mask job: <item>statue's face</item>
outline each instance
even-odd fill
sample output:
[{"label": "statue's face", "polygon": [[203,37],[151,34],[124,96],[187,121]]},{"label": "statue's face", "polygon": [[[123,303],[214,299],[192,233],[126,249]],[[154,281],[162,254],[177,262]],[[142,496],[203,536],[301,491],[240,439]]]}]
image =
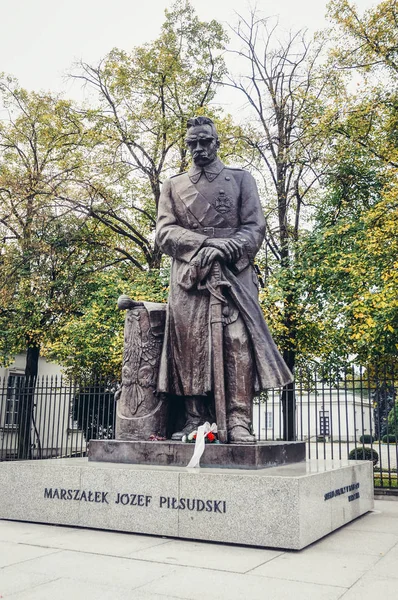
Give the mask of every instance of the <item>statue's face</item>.
[{"label": "statue's face", "polygon": [[219,145],[219,141],[214,135],[211,125],[201,125],[199,126],[191,127],[188,131],[186,141],[194,162],[197,166],[204,166],[212,162],[216,158]]}]

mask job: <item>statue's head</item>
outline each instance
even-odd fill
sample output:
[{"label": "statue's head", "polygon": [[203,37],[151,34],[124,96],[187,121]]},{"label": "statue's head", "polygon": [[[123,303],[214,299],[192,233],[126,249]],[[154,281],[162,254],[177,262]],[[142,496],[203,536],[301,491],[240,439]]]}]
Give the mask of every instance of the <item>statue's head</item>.
[{"label": "statue's head", "polygon": [[202,116],[190,118],[187,123],[187,131],[186,142],[188,146],[195,164],[199,166],[204,166],[210,163],[216,158],[218,149],[220,145],[216,128],[213,122],[210,118]]}]

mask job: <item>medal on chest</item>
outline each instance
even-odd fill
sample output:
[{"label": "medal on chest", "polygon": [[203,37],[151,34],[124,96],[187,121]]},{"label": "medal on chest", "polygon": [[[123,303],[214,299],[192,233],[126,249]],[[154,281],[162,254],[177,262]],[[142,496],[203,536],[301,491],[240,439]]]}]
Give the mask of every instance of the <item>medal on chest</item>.
[{"label": "medal on chest", "polygon": [[231,210],[231,200],[223,189],[221,189],[215,199],[215,203],[214,206],[217,211],[222,214],[223,214]]}]

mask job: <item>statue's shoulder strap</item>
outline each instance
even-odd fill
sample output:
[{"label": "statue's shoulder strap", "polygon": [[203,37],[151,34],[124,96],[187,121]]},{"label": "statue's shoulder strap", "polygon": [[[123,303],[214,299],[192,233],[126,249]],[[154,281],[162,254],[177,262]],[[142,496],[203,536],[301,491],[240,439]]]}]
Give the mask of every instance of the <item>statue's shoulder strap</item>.
[{"label": "statue's shoulder strap", "polygon": [[246,171],[244,169],[237,167],[231,167],[229,166],[224,169],[224,173],[228,174],[238,183],[241,181]]},{"label": "statue's shoulder strap", "polygon": [[186,170],[185,172],[179,173],[176,174],[171,176],[170,179],[173,179],[187,174]]}]

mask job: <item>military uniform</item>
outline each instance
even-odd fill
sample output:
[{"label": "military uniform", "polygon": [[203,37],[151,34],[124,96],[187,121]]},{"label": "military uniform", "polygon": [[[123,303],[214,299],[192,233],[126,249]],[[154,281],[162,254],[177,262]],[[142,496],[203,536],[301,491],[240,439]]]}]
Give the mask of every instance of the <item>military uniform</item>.
[{"label": "military uniform", "polygon": [[223,275],[230,285],[226,293],[229,307],[224,319],[224,355],[228,428],[233,427],[235,421],[249,421],[251,400],[255,391],[286,384],[293,378],[273,342],[259,306],[257,280],[252,262],[262,243],[265,231],[265,222],[255,181],[247,171],[227,167],[218,158],[204,167],[194,165],[188,172],[173,177],[164,183],[159,204],[156,239],[162,251],[172,257],[168,311],[158,384],[158,391],[184,396],[205,396],[212,390],[211,343],[209,316],[210,295],[204,284],[210,270],[202,269],[196,257],[207,238],[232,238],[237,240],[243,249],[243,254],[234,264],[222,263]]}]

